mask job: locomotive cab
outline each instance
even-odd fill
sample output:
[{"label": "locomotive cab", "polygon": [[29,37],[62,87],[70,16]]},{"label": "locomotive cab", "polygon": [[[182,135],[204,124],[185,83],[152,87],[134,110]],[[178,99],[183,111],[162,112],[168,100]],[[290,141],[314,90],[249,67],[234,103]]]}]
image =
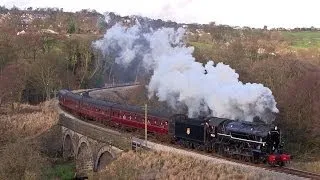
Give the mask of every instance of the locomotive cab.
[{"label": "locomotive cab", "polygon": [[217,127],[213,125],[213,124],[206,120],[204,123],[204,127],[206,135],[205,138],[206,136],[206,141],[211,142],[212,142],[216,139],[217,135]]}]

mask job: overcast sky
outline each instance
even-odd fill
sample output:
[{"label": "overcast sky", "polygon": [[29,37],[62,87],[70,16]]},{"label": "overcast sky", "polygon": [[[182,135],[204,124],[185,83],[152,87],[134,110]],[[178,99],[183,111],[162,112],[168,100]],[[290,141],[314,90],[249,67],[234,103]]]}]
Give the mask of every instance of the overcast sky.
[{"label": "overcast sky", "polygon": [[319,0],[218,0],[132,0],[54,0],[50,1],[46,0],[0,0],[0,5],[4,5],[8,7],[16,6],[20,8],[35,7],[55,7],[62,8],[66,11],[77,11],[83,9],[94,9],[101,13],[108,12],[114,12],[123,16],[133,14],[173,21],[190,23],[194,22],[201,23],[207,23],[214,21],[218,24],[225,24],[235,26],[263,27],[265,24],[269,27],[284,27],[288,28],[299,27],[320,27],[320,17]]}]

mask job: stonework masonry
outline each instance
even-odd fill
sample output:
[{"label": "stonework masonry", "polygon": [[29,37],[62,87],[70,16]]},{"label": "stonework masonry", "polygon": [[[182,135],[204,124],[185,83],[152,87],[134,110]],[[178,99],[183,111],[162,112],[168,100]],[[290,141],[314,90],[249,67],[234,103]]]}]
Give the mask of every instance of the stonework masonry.
[{"label": "stonework masonry", "polygon": [[61,127],[62,134],[63,150],[63,156],[67,159],[71,158],[75,158],[76,164],[77,175],[81,176],[85,176],[89,173],[93,171],[97,171],[105,167],[100,167],[106,165],[116,158],[124,151],[131,149],[131,139],[123,136],[118,132],[99,127],[91,124],[66,115],[64,114],[60,114],[59,119],[59,124]]}]

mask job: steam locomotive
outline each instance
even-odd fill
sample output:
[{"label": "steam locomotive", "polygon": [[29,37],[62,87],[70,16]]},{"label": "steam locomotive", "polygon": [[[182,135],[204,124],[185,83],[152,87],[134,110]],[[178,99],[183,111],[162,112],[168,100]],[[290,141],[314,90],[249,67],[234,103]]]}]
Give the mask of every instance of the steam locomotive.
[{"label": "steam locomotive", "polygon": [[[224,118],[212,117],[189,118],[183,114],[176,114],[172,115],[165,113],[160,113],[152,111],[148,111],[147,124],[148,133],[152,133],[159,137],[168,137],[169,141],[190,148],[202,150],[209,152],[214,152],[229,157],[234,157],[257,163],[267,163],[273,166],[284,166],[290,159],[290,155],[283,151],[283,143],[281,139],[281,131],[276,125],[269,125],[262,122],[243,122]],[[60,90],[58,95],[60,107],[73,114],[96,121],[102,124],[109,125],[126,127],[136,129],[145,129],[145,122],[144,112],[141,107],[129,105],[123,105],[113,102],[109,102],[91,98],[88,92],[76,93],[66,90]]]}]

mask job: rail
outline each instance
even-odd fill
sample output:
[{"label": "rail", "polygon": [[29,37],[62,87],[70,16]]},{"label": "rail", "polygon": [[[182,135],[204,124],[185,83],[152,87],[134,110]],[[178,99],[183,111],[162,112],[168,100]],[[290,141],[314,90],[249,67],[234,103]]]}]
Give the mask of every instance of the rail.
[{"label": "rail", "polygon": [[73,90],[72,92],[76,93],[89,92],[101,90],[115,88],[122,87],[133,86],[137,86],[141,84],[138,82],[130,82],[132,83],[127,83],[111,84],[105,84],[105,86],[104,87],[96,88],[89,89],[77,90]]},{"label": "rail", "polygon": [[298,176],[312,179],[316,180],[320,180],[320,174],[318,174],[311,172],[295,169],[291,168],[283,167],[279,169],[278,172],[281,172],[294,175]]},{"label": "rail", "polygon": [[120,87],[129,86],[140,85],[140,83],[138,82],[129,82],[131,83],[126,83],[112,84],[105,84],[104,88],[109,88]]}]

